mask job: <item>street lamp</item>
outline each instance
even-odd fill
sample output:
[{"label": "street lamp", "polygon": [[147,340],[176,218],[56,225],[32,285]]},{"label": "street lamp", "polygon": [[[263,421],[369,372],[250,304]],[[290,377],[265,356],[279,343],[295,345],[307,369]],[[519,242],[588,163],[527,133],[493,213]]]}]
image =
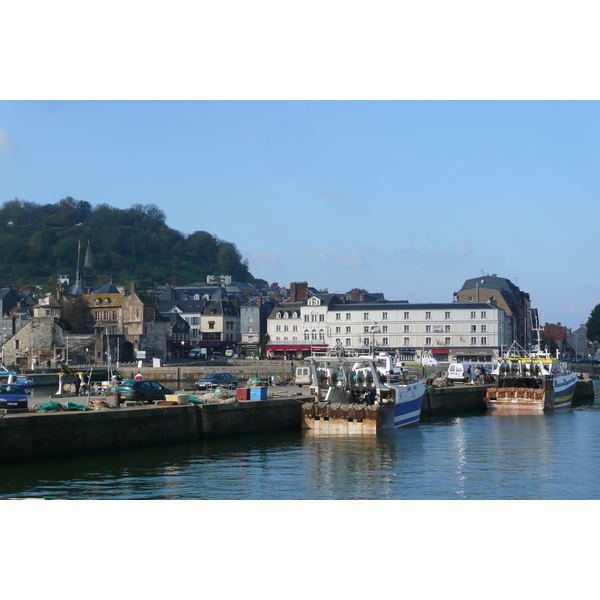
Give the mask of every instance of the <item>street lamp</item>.
[{"label": "street lamp", "polygon": [[376,332],[379,333],[380,331],[379,327],[377,322],[374,322],[371,327],[372,338],[371,349],[371,353],[374,358],[375,352],[375,343],[374,337]]}]

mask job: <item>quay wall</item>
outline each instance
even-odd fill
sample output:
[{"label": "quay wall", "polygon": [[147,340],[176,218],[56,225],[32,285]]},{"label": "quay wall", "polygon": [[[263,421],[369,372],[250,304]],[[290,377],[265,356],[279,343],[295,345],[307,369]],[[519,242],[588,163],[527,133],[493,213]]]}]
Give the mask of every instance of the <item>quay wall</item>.
[{"label": "quay wall", "polygon": [[453,386],[441,388],[433,388],[427,389],[420,414],[429,416],[434,415],[476,411],[486,411],[485,397],[488,388],[493,386],[487,385],[467,385],[463,386]]},{"label": "quay wall", "polygon": [[79,453],[85,453],[142,446],[200,440],[206,438],[301,429],[301,402],[295,399],[244,401],[232,404],[184,405],[136,407],[94,411],[63,411],[55,413],[21,413],[0,418],[0,462],[31,458],[39,458]]}]

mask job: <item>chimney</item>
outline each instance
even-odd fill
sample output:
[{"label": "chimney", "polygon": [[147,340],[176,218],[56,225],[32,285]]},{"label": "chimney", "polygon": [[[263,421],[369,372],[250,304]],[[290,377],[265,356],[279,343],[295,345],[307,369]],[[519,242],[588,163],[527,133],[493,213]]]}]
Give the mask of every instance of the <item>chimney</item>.
[{"label": "chimney", "polygon": [[135,294],[136,290],[136,286],[135,282],[131,282],[130,285],[130,294]]},{"label": "chimney", "polygon": [[351,300],[354,301],[358,302],[360,299],[360,293],[358,288],[353,288],[351,291]]},{"label": "chimney", "polygon": [[307,296],[307,289],[308,285],[307,282],[292,282],[290,285],[290,302],[300,302],[304,300]]}]

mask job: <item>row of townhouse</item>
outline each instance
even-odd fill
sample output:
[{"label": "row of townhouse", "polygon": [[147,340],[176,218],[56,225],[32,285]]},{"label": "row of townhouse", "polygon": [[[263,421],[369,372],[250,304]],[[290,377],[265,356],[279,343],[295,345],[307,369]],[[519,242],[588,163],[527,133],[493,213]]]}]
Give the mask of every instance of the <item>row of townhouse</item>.
[{"label": "row of townhouse", "polygon": [[[4,339],[1,347],[2,359],[5,364],[27,368],[37,366],[56,366],[58,362],[66,361],[70,363],[112,362],[130,362],[137,359],[139,352],[145,352],[148,357],[166,358],[168,323],[156,310],[154,304],[147,299],[139,297],[133,283],[128,290],[119,291],[115,288],[108,286],[104,290],[98,289],[96,293],[67,296],[58,289],[57,294],[42,298],[33,308],[33,315],[21,329]],[[83,301],[77,308],[78,297]]]},{"label": "row of townhouse", "polygon": [[505,311],[492,303],[442,303],[420,304],[387,301],[371,302],[342,302],[336,295],[325,294],[311,296],[300,302],[281,304],[273,310],[268,320],[268,333],[270,341],[266,348],[268,358],[301,358],[313,352],[341,346],[349,350],[389,351],[398,352],[404,361],[419,360],[424,351],[431,352],[443,361],[464,360],[493,361],[511,342],[510,328]]}]

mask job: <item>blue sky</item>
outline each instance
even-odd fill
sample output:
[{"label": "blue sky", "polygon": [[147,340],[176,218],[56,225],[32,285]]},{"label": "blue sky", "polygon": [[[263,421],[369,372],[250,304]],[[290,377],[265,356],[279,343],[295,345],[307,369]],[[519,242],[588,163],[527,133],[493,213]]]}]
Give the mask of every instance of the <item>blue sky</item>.
[{"label": "blue sky", "polygon": [[596,254],[600,136],[600,106],[597,102],[487,101],[0,101],[0,201],[19,199],[45,204],[67,197],[126,208],[135,203],[156,204],[166,212],[168,225],[187,234],[202,229],[235,244],[249,262],[252,275],[282,284],[305,280],[313,286],[343,293],[355,286],[384,293],[387,298],[423,302],[448,302],[466,279],[484,273],[507,277],[529,294],[545,320],[577,327],[600,300]]},{"label": "blue sky", "polygon": [[530,0],[485,7],[466,1],[401,4],[374,0],[368,8],[323,0],[288,6],[266,0],[207,5],[176,0],[165,10],[129,1],[107,2],[101,11],[58,0],[50,6],[39,4],[32,19],[28,5],[8,5],[0,51],[6,57],[0,91],[0,203],[17,198],[38,203],[54,203],[65,197],[124,208],[136,203],[156,204],[166,212],[168,225],[187,234],[202,229],[237,245],[254,276],[284,285],[296,280],[337,293],[356,287],[415,302],[448,302],[466,279],[487,273],[507,277],[528,293],[544,320],[576,327],[585,321],[600,298],[596,245],[600,106],[593,59],[597,54],[596,20],[585,2],[574,0],[568,11]]}]

